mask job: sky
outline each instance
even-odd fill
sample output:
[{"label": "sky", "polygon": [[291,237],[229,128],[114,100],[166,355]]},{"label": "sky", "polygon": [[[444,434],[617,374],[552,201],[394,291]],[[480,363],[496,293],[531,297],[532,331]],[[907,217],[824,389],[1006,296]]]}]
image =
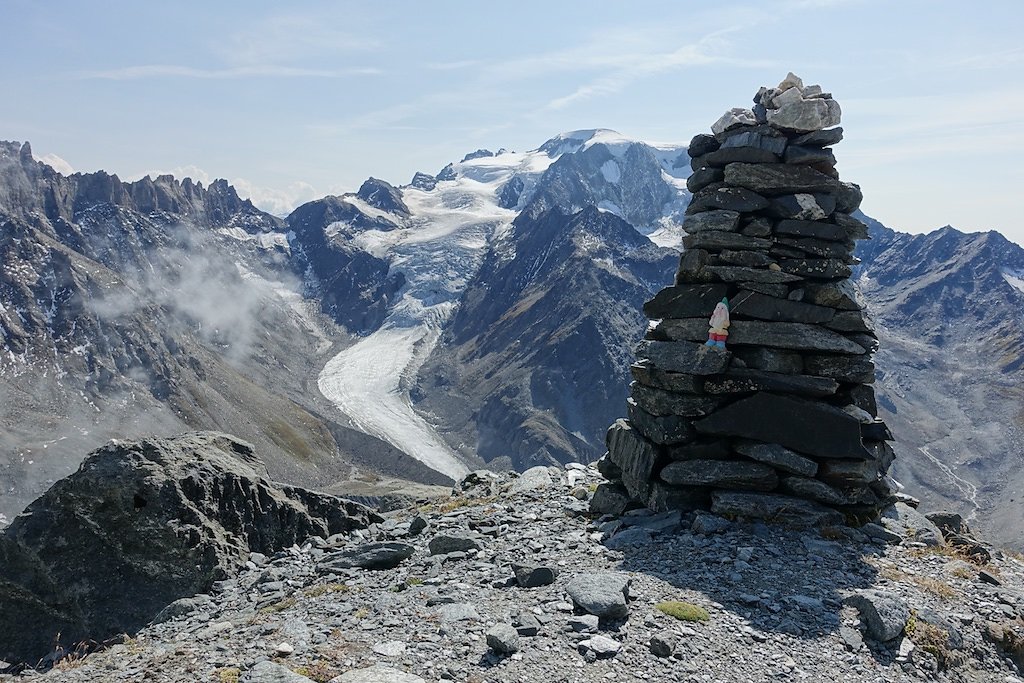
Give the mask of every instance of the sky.
[{"label": "sky", "polygon": [[1024,1],[969,3],[959,0],[751,0],[747,2],[674,0],[595,3],[590,0],[319,2],[177,2],[0,0],[0,22],[6,29],[0,45],[0,139],[31,142],[34,153],[65,172],[105,170],[127,180],[168,172],[202,181],[225,177],[260,207],[280,215],[308,199],[355,190],[369,175],[404,185],[418,169],[432,174],[476,148],[531,150],[560,132],[601,126],[644,141],[685,143],[733,106],[749,106],[758,86],[777,84],[790,71],[829,90],[842,105],[845,139],[836,149],[841,177],[862,186],[865,212],[899,231],[924,232],[949,224],[968,232],[994,229],[1024,244],[1024,222],[1016,204],[1024,183]]}]

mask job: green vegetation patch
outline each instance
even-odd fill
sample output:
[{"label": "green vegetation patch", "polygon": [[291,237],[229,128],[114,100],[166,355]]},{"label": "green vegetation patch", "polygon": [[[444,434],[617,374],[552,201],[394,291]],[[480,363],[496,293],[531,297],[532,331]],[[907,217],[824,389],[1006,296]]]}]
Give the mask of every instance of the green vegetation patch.
[{"label": "green vegetation patch", "polygon": [[683,621],[691,622],[706,621],[711,617],[705,609],[693,604],[681,601],[664,601],[659,603],[655,606],[658,610],[667,615]]}]

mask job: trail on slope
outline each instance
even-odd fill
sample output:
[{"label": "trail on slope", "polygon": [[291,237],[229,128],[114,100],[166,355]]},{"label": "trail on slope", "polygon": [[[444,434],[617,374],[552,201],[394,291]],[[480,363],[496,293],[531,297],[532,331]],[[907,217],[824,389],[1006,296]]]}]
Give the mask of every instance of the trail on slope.
[{"label": "trail on slope", "polygon": [[928,458],[931,463],[947,477],[954,487],[960,491],[973,509],[965,519],[965,521],[969,522],[975,519],[980,509],[980,506],[977,499],[978,493],[977,486],[955,474],[951,468],[931,453],[928,446],[922,446],[917,449]]}]

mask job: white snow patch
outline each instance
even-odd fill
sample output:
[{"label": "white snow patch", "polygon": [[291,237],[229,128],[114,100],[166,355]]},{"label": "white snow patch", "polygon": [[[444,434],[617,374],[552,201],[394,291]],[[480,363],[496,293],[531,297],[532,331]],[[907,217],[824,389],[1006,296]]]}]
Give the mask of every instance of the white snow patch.
[{"label": "white snow patch", "polygon": [[617,163],[613,160],[607,160],[601,167],[601,173],[606,181],[613,184],[617,184],[621,178],[621,171]]},{"label": "white snow patch", "polygon": [[1001,272],[1004,280],[1013,287],[1022,293],[1024,293],[1024,271],[1017,271],[1005,270]]},{"label": "white snow patch", "polygon": [[621,208],[616,204],[609,200],[603,200],[598,203],[597,208],[601,211],[605,211],[613,214],[621,218],[623,215]]},{"label": "white snow patch", "polygon": [[237,227],[218,228],[218,233],[239,241],[246,242],[254,241],[261,249],[271,249],[277,247],[285,249],[289,249],[289,244],[288,235],[284,233],[268,232],[264,232],[253,234]]}]

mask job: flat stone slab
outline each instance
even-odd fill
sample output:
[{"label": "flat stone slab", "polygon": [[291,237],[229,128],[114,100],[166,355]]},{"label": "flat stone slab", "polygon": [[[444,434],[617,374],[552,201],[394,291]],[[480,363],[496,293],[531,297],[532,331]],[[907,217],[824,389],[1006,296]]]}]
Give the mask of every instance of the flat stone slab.
[{"label": "flat stone slab", "polygon": [[371,667],[349,671],[332,680],[332,683],[426,683],[421,677],[390,667],[377,664]]},{"label": "flat stone slab", "polygon": [[725,182],[730,185],[744,187],[762,195],[769,196],[802,193],[837,193],[845,190],[838,180],[807,166],[778,163],[760,163],[756,164],[737,162],[728,164],[725,168]]},{"label": "flat stone slab", "polygon": [[733,232],[713,231],[691,233],[683,238],[683,244],[686,250],[700,250],[719,251],[723,249],[767,251],[774,244],[771,240],[760,237],[755,237]]},{"label": "flat stone slab", "polygon": [[781,220],[773,229],[774,234],[818,239],[827,241],[846,242],[849,238],[849,232],[842,226],[834,223],[802,220]]},{"label": "flat stone slab", "polygon": [[[696,375],[710,375],[723,373],[728,366],[732,355],[726,350],[687,341],[659,341],[645,340],[638,343],[636,350],[637,359],[648,361],[650,366],[659,370]],[[706,319],[703,324],[703,337],[706,341],[708,325]]]},{"label": "flat stone slab", "polygon": [[760,443],[753,443],[749,442],[736,444],[733,449],[738,453],[754,460],[771,465],[777,469],[807,477],[813,477],[817,473],[818,465],[813,461],[778,444]]},{"label": "flat stone slab", "polygon": [[733,491],[714,491],[711,496],[712,500],[711,511],[718,516],[753,518],[787,524],[807,526],[821,526],[843,523],[843,515],[837,511],[812,501],[777,494]]},{"label": "flat stone slab", "polygon": [[627,421],[618,419],[609,429],[606,436],[606,445],[608,449],[608,458],[622,470],[621,480],[630,495],[644,500],[649,493],[652,470],[657,458],[657,453],[653,445],[648,441]]},{"label": "flat stone slab", "polygon": [[703,378],[696,375],[673,372],[669,372],[650,367],[646,362],[632,364],[630,370],[633,377],[637,382],[649,387],[675,392],[695,394],[703,393]]},{"label": "flat stone slab", "polygon": [[[861,356],[867,352],[863,347],[840,333],[813,325],[797,323],[735,320],[730,326],[727,345],[744,345],[775,348],[809,352],[836,353]],[[654,335],[674,342],[690,340],[696,342],[707,337],[707,320],[692,319],[665,319],[658,322],[651,330]],[[846,375],[837,376],[825,371],[830,365],[823,361],[813,369],[807,368],[811,374],[842,380]],[[841,358],[834,363],[838,365],[844,363]]]},{"label": "flat stone slab", "polygon": [[352,568],[357,567],[365,569],[378,570],[390,569],[396,567],[402,562],[412,556],[415,551],[414,546],[399,542],[382,542],[363,544],[353,549],[332,553],[324,557],[320,565],[320,572],[337,568]]},{"label": "flat stone slab", "polygon": [[737,461],[709,460],[687,460],[670,463],[661,471],[660,476],[663,481],[671,485],[694,486],[710,486],[746,490],[769,491],[775,488],[779,480],[774,468],[765,464]]},{"label": "flat stone slab", "polygon": [[728,294],[728,287],[723,284],[701,284],[699,285],[682,285],[667,287],[661,290],[650,300],[643,305],[643,312],[649,319],[699,317],[706,316],[710,317],[715,307]]},{"label": "flat stone slab", "polygon": [[777,270],[728,266],[707,266],[706,271],[726,282],[755,282],[773,284],[783,284],[797,282],[803,280],[802,276]]},{"label": "flat stone slab", "polygon": [[733,403],[694,423],[697,432],[711,435],[737,437],[778,444],[802,454],[828,459],[847,458],[868,460],[873,456],[865,448],[861,439],[859,421],[840,410],[818,403],[775,394],[759,393]]},{"label": "flat stone slab", "polygon": [[688,215],[684,218],[683,229],[692,234],[708,231],[720,231],[731,232],[737,230],[739,225],[740,215],[737,211],[721,210],[712,210]]},{"label": "flat stone slab", "polygon": [[[749,291],[742,291],[730,300],[730,315],[733,319],[748,318],[771,321],[794,322],[812,324],[828,323],[837,315],[834,309],[809,303],[780,298]],[[699,317],[698,315],[686,316],[659,316],[662,317]]]},{"label": "flat stone slab", "polygon": [[759,391],[777,391],[813,397],[823,397],[833,395],[838,391],[839,383],[834,379],[798,374],[788,374],[741,368],[733,368],[723,375],[706,378],[701,387],[705,393],[714,395],[740,393]]},{"label": "flat stone slab", "polygon": [[658,416],[652,415],[638,406],[634,399],[628,397],[627,404],[630,424],[653,443],[667,445],[685,443],[692,440],[695,434],[691,419],[678,416]]},{"label": "flat stone slab", "polygon": [[667,416],[671,415],[687,417],[700,417],[712,413],[723,401],[722,397],[685,394],[680,394],[653,388],[639,384],[634,384],[630,395],[642,409],[655,416]]}]

